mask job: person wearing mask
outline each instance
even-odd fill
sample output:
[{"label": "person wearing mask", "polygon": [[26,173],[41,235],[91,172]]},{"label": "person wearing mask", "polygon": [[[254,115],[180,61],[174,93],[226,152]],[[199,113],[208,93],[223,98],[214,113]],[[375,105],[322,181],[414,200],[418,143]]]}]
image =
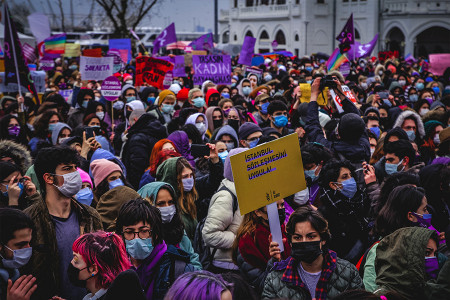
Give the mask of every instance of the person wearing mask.
[{"label": "person wearing mask", "polygon": [[229,155],[226,159],[223,173],[224,177],[217,192],[212,196],[202,231],[203,240],[207,247],[213,248],[212,252],[212,262],[209,271],[219,274],[230,271],[234,272],[238,272],[238,266],[233,262],[232,255],[232,247],[239,227],[243,218],[236,203],[236,191],[231,166],[230,157],[236,154],[243,152],[249,148],[237,148],[230,151]]},{"label": "person wearing mask", "polygon": [[147,112],[159,120],[163,124],[167,124],[172,120],[174,112],[175,112],[176,96],[172,91],[168,90],[163,90],[159,95],[156,101],[154,106],[150,107]]},{"label": "person wearing mask", "polygon": [[401,113],[398,117],[393,126],[394,127],[400,127],[407,133],[408,137],[411,142],[415,142],[418,146],[422,146],[422,142],[421,142],[425,135],[424,125],[419,115],[412,111],[408,110]]},{"label": "person wearing mask", "polygon": [[378,245],[376,253],[375,265],[376,273],[376,283],[379,287],[374,293],[379,296],[384,294],[389,291],[395,291],[407,299],[445,299],[450,290],[450,261],[443,262],[443,257],[437,252],[438,240],[436,233],[425,228],[417,227],[406,227],[398,230],[384,238]]},{"label": "person wearing mask", "polygon": [[208,126],[207,135],[211,137],[212,137],[214,133],[222,127],[224,123],[224,114],[220,107],[216,106],[211,106],[207,109],[205,114],[208,122]]},{"label": "person wearing mask", "polygon": [[25,124],[21,125],[18,117],[8,114],[0,119],[0,140],[10,140],[23,145],[28,145],[29,139],[28,128]]},{"label": "person wearing mask", "polygon": [[34,225],[31,219],[25,214],[19,210],[11,208],[0,208],[0,298],[7,300],[28,300],[37,288],[36,282],[36,278],[31,275],[21,275],[19,269],[27,264],[32,254],[31,240]]},{"label": "person wearing mask", "polygon": [[[173,132],[168,136],[167,140],[168,140],[173,143],[174,148],[178,151],[180,155],[188,160],[192,167],[195,167],[195,163],[194,158],[191,154],[191,150],[190,146],[193,141],[191,140],[186,132],[181,130],[178,130]],[[200,140],[200,135],[199,138]],[[155,171],[156,173],[156,168]]]},{"label": "person wearing mask", "polygon": [[246,122],[245,118],[241,115],[239,111],[236,107],[231,107],[227,115],[227,125],[231,126],[236,132],[237,134],[239,130],[239,128],[242,124]]},{"label": "person wearing mask", "polygon": [[127,175],[127,179],[136,190],[139,186],[139,182],[146,169],[148,168],[150,155],[153,148],[157,141],[167,137],[167,130],[158,120],[149,114],[143,114],[130,128],[128,131],[128,140],[123,148],[122,157],[123,162],[128,172]]},{"label": "person wearing mask", "polygon": [[109,160],[101,158],[102,159],[96,159],[91,162],[90,167],[94,181],[95,188],[94,193],[96,198],[99,199],[107,192],[119,186],[124,186],[131,187],[123,174],[122,169],[118,164]]},{"label": "person wearing mask", "polygon": [[88,173],[83,170],[77,167],[77,171],[81,174],[80,175],[82,182],[82,186],[80,190],[74,197],[78,202],[84,204],[88,206],[96,207],[97,203],[97,199],[96,198],[94,202],[93,184],[91,179]]},{"label": "person wearing mask", "polygon": [[[363,288],[363,284],[356,268],[351,263],[338,257],[335,251],[330,250],[328,243],[330,239],[330,233],[327,220],[318,212],[308,207],[303,207],[296,210],[290,217],[286,227],[286,232],[291,248],[291,256],[275,265],[271,272],[267,276],[262,295],[262,299],[330,299],[339,295],[343,291]],[[271,242],[271,252],[279,251],[277,242]]]},{"label": "person wearing mask", "polygon": [[283,136],[287,135],[293,132],[293,130],[291,130],[286,127],[289,121],[288,116],[288,109],[285,103],[279,100],[273,100],[269,105],[267,109],[268,113],[268,117],[270,120],[270,127],[275,129]]},{"label": "person wearing mask", "polygon": [[164,241],[169,245],[173,245],[189,254],[190,258],[190,262],[194,267],[195,270],[201,270],[202,266],[199,260],[199,255],[194,250],[191,242],[185,233],[183,224],[176,203],[175,193],[173,188],[171,185],[164,182],[153,182],[143,186],[138,192],[141,197],[147,200],[161,212],[163,236]]},{"label": "person wearing mask", "polygon": [[419,149],[421,156],[422,161],[427,165],[431,163],[435,159],[436,155],[435,153],[437,147],[440,143],[439,134],[444,128],[444,124],[435,120],[431,120],[424,123],[425,134],[424,139],[424,143]]},{"label": "person wearing mask", "polygon": [[61,144],[70,137],[72,132],[72,128],[68,125],[64,123],[60,122],[56,123],[51,135],[51,140],[53,145],[59,145]]},{"label": "person wearing mask", "polygon": [[251,122],[247,122],[240,126],[238,134],[239,136],[239,142],[241,147],[249,148],[253,148],[256,147],[262,135],[262,131],[260,127],[257,125]]},{"label": "person wearing mask", "polygon": [[60,114],[54,111],[48,111],[43,113],[34,125],[34,132],[35,136],[29,141],[28,145],[30,148],[32,156],[36,157],[38,151],[38,147],[41,147],[42,144],[47,144],[51,145],[51,138],[52,132],[58,122],[64,122]]},{"label": "person wearing mask", "polygon": [[[409,171],[413,166],[415,158],[415,151],[413,147],[410,142],[403,140],[398,140],[398,141],[386,143],[383,148],[383,152],[385,153],[384,160],[384,172],[377,175],[379,182],[382,182],[385,176],[393,174],[399,172],[406,172],[406,171],[418,173],[413,170]],[[421,164],[420,167],[424,167]]]},{"label": "person wearing mask", "polygon": [[210,88],[206,93],[205,100],[206,98],[206,104],[208,107],[217,106],[218,106],[220,98],[220,94],[219,91],[214,88]]},{"label": "person wearing mask", "polygon": [[[37,279],[36,283],[38,287],[34,295],[40,299],[48,299],[56,295],[67,299],[74,298],[82,298],[85,294],[85,290],[74,286],[70,283],[67,273],[67,268],[73,257],[71,246],[80,234],[100,230],[102,226],[99,214],[93,208],[79,203],[72,197],[80,191],[82,184],[81,178],[77,170],[78,156],[77,151],[66,146],[52,146],[54,147],[41,149],[34,163],[35,172],[39,182],[42,198],[36,201],[24,211],[33,220],[35,227],[31,244],[34,249],[30,262],[26,267],[27,273],[34,274]],[[37,251],[44,246],[47,251]]]},{"label": "person wearing mask", "polygon": [[200,113],[204,113],[205,111],[205,105],[206,103],[203,97],[203,94],[201,90],[197,88],[192,88],[194,89],[189,90],[188,97],[188,101],[183,105],[185,106],[189,105],[194,108]]},{"label": "person wearing mask", "polygon": [[40,198],[37,192],[36,187],[28,176],[23,176],[19,166],[7,161],[0,161],[0,207],[11,207],[23,210]]},{"label": "person wearing mask", "polygon": [[252,90],[251,83],[249,79],[245,78],[241,80],[237,87],[240,95],[244,97],[244,98],[247,102],[251,100],[250,99],[249,96]]},{"label": "person wearing mask", "polygon": [[187,124],[191,124],[195,125],[201,136],[203,141],[206,141],[206,134],[208,127],[208,120],[205,114],[201,113],[195,113],[188,117],[187,121],[186,119],[185,125]]},{"label": "person wearing mask", "polygon": [[[78,92],[76,100],[77,98],[76,104],[77,102],[78,107],[74,108],[72,108],[70,112],[67,120],[67,124],[72,128],[74,128],[81,124],[87,108],[89,104],[93,102],[95,98],[95,96],[92,90],[90,89],[82,89]],[[62,122],[62,120],[59,121]]]},{"label": "person wearing mask", "polygon": [[115,300],[127,298],[141,300],[145,300],[145,296],[136,273],[130,269],[130,262],[127,256],[124,243],[120,236],[116,234],[100,231],[93,233],[87,233],[82,235],[74,242],[72,247],[73,253],[73,258],[69,264],[68,269],[68,275],[72,285],[85,288],[89,291],[88,295],[82,299],[88,299]]},{"label": "person wearing mask", "polygon": [[[265,277],[267,274],[266,270],[272,268],[276,260],[272,259],[269,249],[271,237],[267,211],[267,207],[263,207],[245,215],[236,235],[232,248],[233,260],[239,268],[245,277],[258,292],[259,294],[263,291]],[[284,205],[284,200],[278,200],[277,205],[284,246],[284,251],[279,256],[284,260],[290,256],[290,247],[285,234],[285,225],[286,213]]]},{"label": "person wearing mask", "polygon": [[163,238],[163,227],[161,215],[159,209],[151,205],[148,201],[140,198],[126,202],[120,209],[116,222],[116,232],[121,235],[125,243],[126,250],[131,260],[132,268],[138,275],[144,293],[147,300],[153,299],[162,300],[173,282],[184,273],[194,271],[194,267],[189,262],[189,255],[182,250],[166,243]]},{"label": "person wearing mask", "polygon": [[430,110],[430,106],[429,102],[425,99],[419,99],[414,105],[414,110],[423,118]]},{"label": "person wearing mask", "polygon": [[233,149],[238,147],[239,145],[239,140],[236,131],[229,125],[225,125],[219,129],[215,138],[220,141],[224,143],[225,143],[228,152],[229,152]]},{"label": "person wearing mask", "polygon": [[258,124],[261,128],[270,126],[270,122],[268,114],[268,107],[272,98],[266,93],[264,93],[257,96],[256,95],[255,102],[255,106],[256,110],[253,114],[254,117]]}]

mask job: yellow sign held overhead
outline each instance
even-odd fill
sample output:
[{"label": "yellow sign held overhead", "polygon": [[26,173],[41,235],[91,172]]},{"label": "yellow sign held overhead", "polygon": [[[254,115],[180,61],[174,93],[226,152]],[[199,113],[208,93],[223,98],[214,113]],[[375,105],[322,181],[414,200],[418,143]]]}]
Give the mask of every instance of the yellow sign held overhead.
[{"label": "yellow sign held overhead", "polygon": [[245,214],[272,203],[291,195],[306,188],[306,184],[304,174],[298,137],[296,133],[287,136],[248,150],[230,157],[231,166],[241,215]]},{"label": "yellow sign held overhead", "polygon": [[[311,94],[311,85],[307,83],[300,83],[299,85],[302,94],[300,98],[301,103],[307,102],[309,103],[310,102]],[[328,87],[326,87],[323,92],[323,97],[321,92],[318,97],[317,102],[319,106],[326,106],[327,104],[328,91]]]}]

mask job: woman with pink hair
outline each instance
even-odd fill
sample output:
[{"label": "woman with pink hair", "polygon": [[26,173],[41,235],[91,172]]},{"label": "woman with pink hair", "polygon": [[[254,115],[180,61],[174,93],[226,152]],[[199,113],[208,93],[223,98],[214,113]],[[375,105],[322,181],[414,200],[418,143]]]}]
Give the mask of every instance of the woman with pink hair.
[{"label": "woman with pink hair", "polygon": [[126,252],[125,246],[121,238],[116,234],[100,231],[92,233],[88,233],[81,236],[75,241],[72,247],[73,253],[73,259],[69,265],[68,270],[68,277],[72,284],[79,287],[85,287],[91,292],[82,299],[89,300],[99,299],[103,300],[122,299],[145,299],[137,274],[133,270],[129,270],[131,265]]}]

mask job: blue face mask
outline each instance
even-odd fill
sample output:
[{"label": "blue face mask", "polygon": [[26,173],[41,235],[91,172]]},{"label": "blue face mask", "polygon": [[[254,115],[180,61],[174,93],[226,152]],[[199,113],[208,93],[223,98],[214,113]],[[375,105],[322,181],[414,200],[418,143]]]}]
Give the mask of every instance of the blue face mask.
[{"label": "blue face mask", "polygon": [[110,190],[114,188],[119,186],[123,186],[124,184],[122,180],[120,179],[122,178],[119,178],[113,181],[109,182],[109,186]]},{"label": "blue face mask", "polygon": [[162,104],[161,109],[163,113],[167,114],[171,114],[174,110],[174,105],[164,104]]},{"label": "blue face mask", "polygon": [[148,104],[153,104],[156,98],[157,97],[148,97],[147,100]]},{"label": "blue face mask", "polygon": [[[20,190],[19,198],[23,193],[24,186],[22,182],[18,182],[18,184],[17,184],[21,191]],[[8,197],[8,193],[9,185],[5,185],[6,189],[5,193],[4,191],[3,194],[6,197]]]},{"label": "blue face mask", "polygon": [[88,206],[90,206],[93,200],[93,194],[92,190],[88,187],[81,189],[75,196],[76,200],[79,202]]},{"label": "blue face mask", "polygon": [[247,87],[243,87],[242,89],[244,96],[248,96],[251,92],[251,87],[249,86],[245,86]]},{"label": "blue face mask", "polygon": [[318,177],[315,174],[316,171],[318,167],[315,168],[310,170],[305,170],[304,172],[306,177],[312,178],[310,179],[313,181]]},{"label": "blue face mask", "polygon": [[134,96],[130,96],[126,97],[127,104],[128,103],[129,103],[136,100],[136,97]]},{"label": "blue face mask", "polygon": [[125,240],[126,248],[127,253],[132,257],[135,259],[142,260],[146,258],[150,255],[154,248],[152,244],[152,240],[151,238],[145,239],[136,238],[132,240]]},{"label": "blue face mask", "polygon": [[198,108],[204,107],[205,103],[205,102],[204,98],[200,97],[198,97],[192,100],[193,101],[193,105]]},{"label": "blue face mask", "polygon": [[385,163],[385,170],[388,175],[390,175],[399,172],[403,171],[404,167],[399,171],[398,172],[398,168],[403,162],[403,160],[402,160],[397,164],[393,164]]},{"label": "blue face mask", "polygon": [[370,131],[376,135],[377,139],[378,139],[381,133],[380,128],[378,127],[373,127],[369,129],[371,130]]},{"label": "blue face mask", "polygon": [[418,100],[418,95],[416,94],[413,94],[409,95],[409,101],[412,102],[417,102]]},{"label": "blue face mask", "polygon": [[260,109],[261,107],[261,113],[265,115],[267,115],[268,112],[267,109],[270,103],[269,102],[261,104]]},{"label": "blue face mask", "polygon": [[253,148],[256,147],[259,141],[259,137],[258,139],[256,139],[252,141],[248,142],[249,146],[249,148]]},{"label": "blue face mask", "polygon": [[82,104],[83,109],[84,108],[87,108],[89,103],[89,100],[84,100]]},{"label": "blue face mask", "polygon": [[230,94],[228,93],[222,93],[221,96],[228,99],[230,98]]},{"label": "blue face mask", "polygon": [[309,67],[304,68],[309,72],[310,72],[314,69],[313,68],[308,66]]},{"label": "blue face mask", "polygon": [[412,130],[408,131],[406,131],[407,135],[408,135],[408,139],[411,141],[414,141],[416,137],[415,132]]},{"label": "blue face mask", "polygon": [[435,95],[438,95],[440,92],[440,88],[436,86],[434,87],[432,87],[433,92],[434,90]]},{"label": "blue face mask", "polygon": [[218,153],[219,158],[221,158],[222,162],[225,162],[225,160],[228,155],[229,154],[227,150],[224,151],[220,153]]},{"label": "blue face mask", "polygon": [[415,87],[419,90],[423,90],[424,88],[424,83],[416,83]]},{"label": "blue face mask", "polygon": [[387,99],[383,99],[383,102],[386,106],[391,107],[392,107],[392,103],[388,100]]},{"label": "blue face mask", "polygon": [[352,178],[346,180],[342,182],[341,181],[342,187],[342,189],[340,189],[340,192],[345,196],[351,199],[352,198],[353,198],[357,191],[357,185],[355,180],[352,176]]},{"label": "blue face mask", "polygon": [[284,115],[274,116],[274,125],[279,128],[286,126],[288,122],[288,120],[287,116]]},{"label": "blue face mask", "polygon": [[54,129],[56,125],[56,123],[51,123],[50,125],[49,123],[48,129],[51,133]]}]

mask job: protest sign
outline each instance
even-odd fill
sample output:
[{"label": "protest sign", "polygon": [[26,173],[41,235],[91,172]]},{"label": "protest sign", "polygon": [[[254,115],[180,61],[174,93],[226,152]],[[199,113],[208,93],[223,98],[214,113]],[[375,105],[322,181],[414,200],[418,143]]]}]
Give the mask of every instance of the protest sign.
[{"label": "protest sign", "polygon": [[173,75],[172,71],[168,71],[165,75],[163,82],[163,85],[164,89],[169,89],[172,83],[173,79]]},{"label": "protest sign", "polygon": [[[344,112],[341,101],[340,97],[333,91],[335,90],[330,90],[331,94],[332,97],[339,112],[339,113],[343,113]],[[353,93],[348,86],[344,85],[341,85],[342,89],[346,97],[352,101],[353,103],[357,103],[358,102],[356,98],[353,94]]]},{"label": "protest sign", "polygon": [[216,84],[231,84],[231,60],[230,56],[226,55],[225,56],[219,55],[193,55],[193,61],[194,75],[193,77],[194,85],[201,85],[205,80],[210,80]]},{"label": "protest sign", "polygon": [[40,69],[45,71],[49,71],[53,69],[54,69],[55,65],[54,59],[46,56],[39,61],[40,67]]},{"label": "protest sign", "polygon": [[113,65],[114,63],[113,69],[113,73],[119,72],[121,70],[122,66],[122,60],[120,55],[120,51],[117,49],[110,49],[107,53],[106,57],[113,57]]},{"label": "protest sign", "polygon": [[270,231],[272,236],[272,240],[273,242],[277,242],[279,245],[280,251],[282,252],[284,251],[283,236],[282,238],[281,226],[279,218],[278,210],[276,201],[266,206],[269,223]]},{"label": "protest sign", "polygon": [[70,43],[66,43],[65,46],[65,51],[64,56],[67,57],[79,57],[80,55],[80,44]]},{"label": "protest sign", "polygon": [[251,62],[251,66],[261,66],[259,65],[264,64],[264,56],[256,56],[252,58]]},{"label": "protest sign", "polygon": [[59,93],[62,97],[63,95],[63,97],[68,104],[69,102],[69,100],[73,93],[73,89],[69,89],[65,90],[59,90],[58,94]]},{"label": "protest sign", "polygon": [[185,57],[183,56],[176,56],[174,60],[174,64],[173,75],[175,77],[184,77],[186,76],[185,65]]},{"label": "protest sign", "polygon": [[121,83],[119,79],[114,76],[109,76],[102,82],[101,89],[101,93],[104,98],[109,101],[113,101],[117,99],[121,94]]},{"label": "protest sign", "polygon": [[258,80],[261,80],[262,75],[264,70],[255,68],[244,66],[244,73],[249,74],[255,74],[258,78]]},{"label": "protest sign", "polygon": [[[45,91],[45,79],[46,75],[45,71],[30,71],[30,74],[31,80],[35,86],[37,94],[38,93],[44,93]],[[6,85],[5,84],[5,74],[4,72],[0,72],[0,92],[4,93],[8,92],[17,92],[18,90],[18,84],[13,82]],[[21,87],[22,91],[27,92],[29,92],[28,88],[26,87],[25,82],[21,83]]]},{"label": "protest sign", "polygon": [[394,58],[398,58],[399,56],[399,51],[395,50],[396,51],[382,51],[378,52],[378,59],[381,61],[385,61],[387,59]]},{"label": "protest sign", "polygon": [[257,39],[249,36],[246,36],[241,50],[238,62],[240,64],[247,65],[251,65],[252,58],[254,53],[254,47]]},{"label": "protest sign", "polygon": [[306,185],[298,138],[298,134],[292,134],[285,137],[261,145],[230,157],[231,166],[241,215],[245,214],[284,198],[306,188]]},{"label": "protest sign", "polygon": [[[299,84],[301,92],[300,102],[302,103],[306,102],[308,103],[310,102],[311,92],[311,85],[307,83],[301,83]],[[327,101],[328,87],[326,87],[323,91],[323,96],[320,92],[317,101],[318,105],[322,106],[326,106],[327,105]]]},{"label": "protest sign", "polygon": [[429,56],[430,62],[428,71],[434,74],[435,75],[443,75],[443,74],[446,69],[446,68],[450,67],[450,54],[430,54]]},{"label": "protest sign", "polygon": [[82,53],[83,53],[83,56],[90,57],[102,57],[102,49],[100,48],[95,48],[93,49],[84,49]]},{"label": "protest sign", "polygon": [[[127,38],[123,39],[109,39],[109,49],[113,49],[126,50],[126,57],[121,56],[124,61],[124,63],[126,63],[132,59],[131,52],[131,40]],[[125,51],[121,51],[121,53],[125,54]]]},{"label": "protest sign", "polygon": [[350,74],[350,69],[351,71],[350,65],[347,61],[346,63],[343,63],[339,68],[339,70],[344,77],[345,77]]},{"label": "protest sign", "polygon": [[89,57],[81,56],[80,61],[80,71],[82,80],[103,80],[107,77],[111,76],[113,73],[113,57]]},{"label": "protest sign", "polygon": [[140,56],[136,58],[136,86],[142,86],[144,82],[145,82],[159,89],[163,89],[163,84],[164,78],[167,72],[173,70],[173,64],[167,61],[146,56]]}]

